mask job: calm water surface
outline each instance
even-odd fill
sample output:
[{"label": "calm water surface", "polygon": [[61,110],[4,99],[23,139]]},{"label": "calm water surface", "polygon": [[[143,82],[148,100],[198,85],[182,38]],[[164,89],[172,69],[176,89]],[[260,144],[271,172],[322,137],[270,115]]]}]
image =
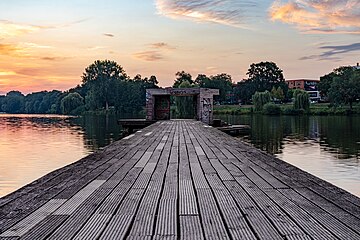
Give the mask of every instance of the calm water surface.
[{"label": "calm water surface", "polygon": [[[116,122],[121,116],[88,116],[76,118],[65,116],[43,115],[16,115],[0,114],[0,196],[3,196],[52,171],[75,161],[121,138],[121,129]],[[323,117],[285,117],[251,116],[215,116],[234,124],[250,124],[252,129],[250,134],[241,138],[257,147],[275,155],[280,158],[355,194],[360,197],[360,117],[327,116]]]},{"label": "calm water surface", "polygon": [[54,170],[76,161],[100,148],[105,146],[116,140],[120,139],[121,135],[121,130],[117,123],[118,116],[88,116],[77,118],[67,116],[51,115],[18,115],[0,114],[0,197],[5,195],[17,189]]},{"label": "calm water surface", "polygon": [[215,116],[233,124],[246,124],[251,126],[251,134],[239,137],[249,143],[276,156],[281,159],[330,182],[360,197],[360,116],[280,116],[264,116],[260,115],[228,116],[221,115]]}]

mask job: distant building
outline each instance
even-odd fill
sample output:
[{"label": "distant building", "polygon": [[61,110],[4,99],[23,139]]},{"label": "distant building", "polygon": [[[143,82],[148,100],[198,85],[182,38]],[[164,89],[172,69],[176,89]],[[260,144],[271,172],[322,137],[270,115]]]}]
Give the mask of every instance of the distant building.
[{"label": "distant building", "polygon": [[355,67],[354,65],[353,68],[355,69],[360,70],[360,64],[358,62]]},{"label": "distant building", "polygon": [[317,86],[320,81],[320,80],[301,79],[292,79],[290,80],[286,80],[287,86],[288,84],[289,89],[299,89],[304,90],[308,92],[310,96],[310,99],[314,101],[319,101],[320,99],[320,94],[318,90]]}]

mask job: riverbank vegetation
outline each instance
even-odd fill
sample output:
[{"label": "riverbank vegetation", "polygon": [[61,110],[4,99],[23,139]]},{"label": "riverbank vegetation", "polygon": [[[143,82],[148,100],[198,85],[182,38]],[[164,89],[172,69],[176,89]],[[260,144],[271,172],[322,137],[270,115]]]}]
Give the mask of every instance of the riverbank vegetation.
[{"label": "riverbank vegetation", "polygon": [[[321,77],[318,87],[324,100],[329,102],[325,105],[310,104],[308,93],[295,89],[289,89],[285,81],[282,70],[273,62],[252,63],[247,72],[247,78],[235,84],[230,75],[224,73],[208,76],[204,74],[200,74],[194,79],[191,74],[184,71],[177,72],[173,87],[199,87],[219,89],[220,95],[215,97],[215,113],[230,114],[248,114],[254,112],[268,114],[286,114],[290,115],[305,114],[327,115],[332,114],[345,114],[360,113],[358,109],[360,96],[360,69],[351,66],[340,67]],[[65,114],[72,114],[76,115],[90,113],[114,113],[127,114],[132,113],[137,114],[143,111],[145,105],[146,89],[159,87],[156,76],[143,77],[139,74],[132,78],[128,76],[123,68],[114,61],[106,60],[97,60],[86,68],[81,78],[81,83],[77,86],[64,92],[56,90],[36,92],[25,95],[18,91],[11,91],[0,97],[0,112],[12,113]],[[175,97],[173,103],[180,109],[186,109],[188,104],[186,97]],[[175,110],[180,116],[184,113]]]}]

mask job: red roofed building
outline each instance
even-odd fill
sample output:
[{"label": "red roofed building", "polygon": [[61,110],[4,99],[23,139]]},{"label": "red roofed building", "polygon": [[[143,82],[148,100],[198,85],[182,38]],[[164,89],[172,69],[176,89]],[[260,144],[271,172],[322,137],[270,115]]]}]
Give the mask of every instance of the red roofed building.
[{"label": "red roofed building", "polygon": [[299,89],[304,90],[308,92],[310,96],[310,99],[313,100],[317,101],[320,100],[320,95],[317,86],[320,81],[321,80],[302,79],[293,79],[289,80],[286,80],[287,86],[288,84],[289,89]]}]

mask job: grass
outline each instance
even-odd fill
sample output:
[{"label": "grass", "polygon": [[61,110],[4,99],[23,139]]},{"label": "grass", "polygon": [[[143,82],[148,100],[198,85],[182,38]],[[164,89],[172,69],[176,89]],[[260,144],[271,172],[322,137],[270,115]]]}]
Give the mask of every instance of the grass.
[{"label": "grass", "polygon": [[[310,115],[341,115],[360,114],[360,103],[354,104],[353,109],[351,112],[349,105],[335,107],[328,103],[317,103],[311,104],[309,112],[305,112],[302,110],[298,110],[294,109],[292,102],[287,104],[279,104],[281,111],[278,115],[280,114],[287,115],[301,115],[305,114]],[[254,105],[241,105],[243,106],[235,105],[214,105],[214,114],[222,115],[220,114],[234,115],[249,114],[254,113]]]}]

